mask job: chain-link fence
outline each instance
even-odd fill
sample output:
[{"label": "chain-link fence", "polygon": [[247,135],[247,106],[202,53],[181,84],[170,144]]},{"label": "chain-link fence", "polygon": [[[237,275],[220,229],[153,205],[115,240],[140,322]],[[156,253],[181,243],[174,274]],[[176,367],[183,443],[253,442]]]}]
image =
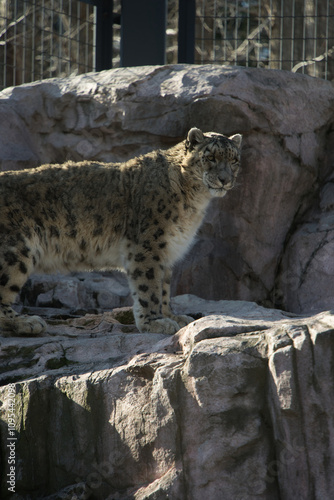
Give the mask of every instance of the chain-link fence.
[{"label": "chain-link fence", "polygon": [[233,0],[196,0],[195,53],[195,62],[203,64],[213,62],[223,64],[282,69],[301,72],[315,76],[330,79],[334,79],[334,0],[247,0],[243,1]]},{"label": "chain-link fence", "polygon": [[[212,63],[281,69],[304,73],[323,78],[334,79],[334,0],[154,0],[158,2],[166,1],[168,10],[166,26],[160,26],[166,33],[166,63],[178,62],[178,35],[184,28],[183,23],[195,25],[189,30],[193,34],[187,42],[194,54],[189,61],[201,64]],[[96,44],[99,27],[96,13],[99,5],[106,4],[99,0],[0,0],[0,89],[10,86],[51,77],[60,77],[97,70],[96,57],[105,45],[102,38],[101,49]],[[110,1],[114,14],[111,19],[112,45],[110,64],[115,67],[121,65],[121,0]],[[189,22],[185,17],[179,18],[178,11],[181,4],[189,13],[193,9]],[[142,9],[145,16],[145,1]]]},{"label": "chain-link fence", "polygon": [[0,0],[0,88],[52,77],[59,77],[87,72],[94,70],[95,38],[94,6],[79,1],[67,0]]}]

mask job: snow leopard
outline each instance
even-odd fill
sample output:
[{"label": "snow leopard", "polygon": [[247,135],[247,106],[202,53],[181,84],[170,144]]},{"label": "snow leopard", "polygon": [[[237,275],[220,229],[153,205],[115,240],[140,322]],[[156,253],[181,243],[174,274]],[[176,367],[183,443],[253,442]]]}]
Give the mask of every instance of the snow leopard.
[{"label": "snow leopard", "polygon": [[235,185],[240,166],[241,134],[229,136],[214,132],[203,132],[195,127],[190,129],[185,140],[166,150],[156,150],[121,163],[110,163],[94,161],[67,162],[62,164],[49,164],[30,169],[2,172],[0,176],[0,328],[11,330],[13,335],[36,335],[42,333],[48,325],[38,316],[20,315],[11,307],[30,275],[35,272],[47,273],[76,271],[121,269],[126,272],[134,303],[133,308],[136,325],[140,332],[173,334],[193,320],[190,316],[173,314],[170,304],[170,285],[173,266],[190,248],[212,198],[225,196]]}]

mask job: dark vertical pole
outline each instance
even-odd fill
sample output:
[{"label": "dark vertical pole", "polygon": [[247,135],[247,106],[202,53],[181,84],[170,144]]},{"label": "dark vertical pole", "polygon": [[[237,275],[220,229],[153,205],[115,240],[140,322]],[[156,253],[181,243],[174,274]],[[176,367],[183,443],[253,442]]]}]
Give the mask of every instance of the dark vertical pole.
[{"label": "dark vertical pole", "polygon": [[196,0],[179,0],[179,19],[178,42],[178,63],[188,63],[193,64],[195,60],[194,58],[195,38],[195,24],[196,4]]},{"label": "dark vertical pole", "polygon": [[165,64],[166,52],[166,26],[167,0],[122,0],[121,23],[121,66],[156,65],[160,65]]},{"label": "dark vertical pole", "polygon": [[112,68],[113,44],[113,0],[97,0],[93,3],[96,5],[96,56],[95,61],[96,67],[96,71],[99,71]]}]

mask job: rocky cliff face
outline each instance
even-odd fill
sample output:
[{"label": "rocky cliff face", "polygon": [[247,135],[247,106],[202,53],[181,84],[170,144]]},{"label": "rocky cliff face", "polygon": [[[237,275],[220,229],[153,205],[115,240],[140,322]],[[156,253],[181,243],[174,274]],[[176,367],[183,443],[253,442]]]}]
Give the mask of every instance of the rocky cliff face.
[{"label": "rocky cliff face", "polygon": [[[49,499],[88,500],[198,500],[207,499],[328,500],[334,498],[334,410],[333,406],[334,324],[332,312],[318,312],[333,308],[334,195],[333,188],[333,118],[334,88],[329,82],[280,71],[204,66],[172,66],[121,69],[28,85],[0,92],[0,160],[2,169],[17,169],[42,163],[87,158],[117,162],[157,147],[167,147],[183,138],[192,125],[229,134],[239,132],[245,135],[240,185],[223,200],[213,201],[192,252],[175,270],[175,293],[195,292],[208,299],[226,298],[234,301],[205,300],[190,294],[173,298],[175,311],[193,316],[195,321],[172,337],[139,333],[131,322],[131,300],[126,282],[120,274],[79,274],[68,276],[33,276],[16,306],[28,312],[44,315],[49,323],[45,336],[33,338],[0,337],[0,443],[1,498],[19,500]],[[291,313],[263,307],[237,298],[282,306]]]},{"label": "rocky cliff face", "polygon": [[[303,317],[263,308],[251,302],[208,301],[188,295],[174,298],[174,308],[183,313],[203,316],[172,337],[138,333],[133,325],[123,325],[116,320],[117,314],[88,315],[80,319],[49,320],[48,334],[38,338],[1,338],[1,379],[0,398],[1,460],[3,472],[7,474],[11,450],[7,443],[14,443],[15,473],[15,496],[10,493],[3,473],[1,498],[32,499],[77,499],[194,500],[211,499],[256,500],[332,499],[334,495],[334,435],[333,404],[334,316],[325,312],[315,316]],[[9,436],[12,406],[14,400],[15,435]]]},{"label": "rocky cliff face", "polygon": [[297,312],[314,312],[333,307],[332,262],[334,239],[333,171],[334,161],[333,121],[334,87],[330,82],[288,72],[215,66],[179,66],[124,68],[65,79],[56,79],[5,90],[0,95],[0,162],[2,169],[30,166],[48,162],[61,162],[67,159],[79,160],[84,158],[112,161],[119,161],[158,147],[167,147],[184,138],[187,131],[193,126],[228,134],[239,132],[244,135],[242,166],[238,187],[225,198],[212,203],[193,250],[175,271],[174,293],[194,293],[208,299],[236,299],[251,300]]}]

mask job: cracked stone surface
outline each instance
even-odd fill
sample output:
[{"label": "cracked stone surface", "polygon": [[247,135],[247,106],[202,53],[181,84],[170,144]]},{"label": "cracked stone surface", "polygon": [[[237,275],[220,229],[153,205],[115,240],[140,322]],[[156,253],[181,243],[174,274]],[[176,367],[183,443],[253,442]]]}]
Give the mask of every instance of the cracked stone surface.
[{"label": "cracked stone surface", "polygon": [[209,499],[258,500],[330,499],[334,497],[334,409],[333,405],[334,315],[328,312],[305,316],[265,308],[246,301],[206,301],[191,294],[173,298],[174,310],[199,318],[173,336],[138,333],[134,325],[120,323],[118,319],[131,317],[129,308],[116,310],[112,313],[90,314],[80,318],[57,319],[47,317],[48,329],[44,335],[36,338],[0,337],[0,459],[7,473],[9,425],[13,398],[14,412],[16,472],[16,495],[8,492],[5,474],[1,480],[1,498],[21,500],[47,499],[136,500],[198,500]]},{"label": "cracked stone surface", "polygon": [[[54,79],[7,89],[0,93],[0,166],[2,170],[34,166],[40,163],[87,159],[121,161],[156,148],[166,148],[184,138],[188,130],[194,126],[227,134],[238,133],[244,134],[242,165],[238,187],[224,199],[213,201],[192,251],[177,267],[174,274],[174,294],[194,293],[208,299],[237,299],[254,301],[266,305],[275,305],[294,312],[319,311],[333,307],[333,258],[334,196],[332,175],[334,160],[333,120],[334,88],[331,82],[283,71],[225,67],[212,65],[200,66],[174,65],[175,66],[121,68],[64,79]],[[50,301],[50,294],[39,300]]]},{"label": "cracked stone surface", "polygon": [[281,290],[282,306],[297,312],[308,311],[310,312],[333,308],[334,300],[333,278],[334,274],[334,185],[332,180],[327,181],[320,191],[318,202],[308,212],[304,218],[303,222],[296,230],[289,240],[286,251],[282,259],[280,272],[277,279],[277,287]]}]

